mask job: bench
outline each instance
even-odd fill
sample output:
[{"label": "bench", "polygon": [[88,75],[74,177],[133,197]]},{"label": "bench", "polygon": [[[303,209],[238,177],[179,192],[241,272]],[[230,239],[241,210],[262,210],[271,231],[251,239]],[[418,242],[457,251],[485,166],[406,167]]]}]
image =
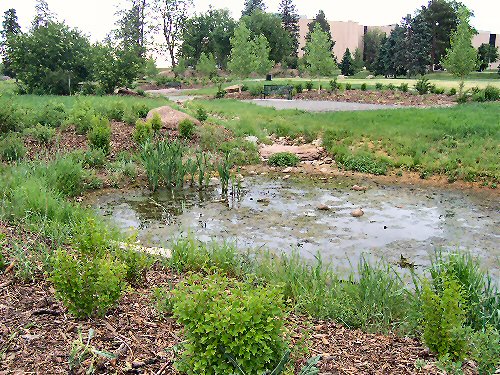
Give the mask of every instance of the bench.
[{"label": "bench", "polygon": [[181,82],[171,81],[173,82],[168,82],[163,85],[166,88],[171,88],[180,89],[182,85]]},{"label": "bench", "polygon": [[281,95],[279,96],[286,96],[288,100],[292,100],[292,92],[294,87],[289,85],[264,85],[263,94],[262,92],[264,100],[267,96]]}]

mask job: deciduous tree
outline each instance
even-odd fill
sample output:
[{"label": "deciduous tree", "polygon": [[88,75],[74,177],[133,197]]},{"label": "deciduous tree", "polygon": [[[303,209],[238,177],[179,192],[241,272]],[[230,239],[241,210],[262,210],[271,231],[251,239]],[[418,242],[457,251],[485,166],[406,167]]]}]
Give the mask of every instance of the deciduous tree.
[{"label": "deciduous tree", "polygon": [[363,38],[364,50],[364,59],[366,68],[371,71],[376,71],[375,64],[379,55],[381,47],[386,36],[384,32],[378,29],[375,29],[367,31]]},{"label": "deciduous tree", "polygon": [[40,27],[46,27],[50,22],[54,20],[55,16],[49,9],[48,4],[46,0],[37,0],[35,6],[35,16],[32,22],[32,30],[36,29]]},{"label": "deciduous tree", "polygon": [[199,60],[196,66],[196,71],[204,76],[211,78],[216,75],[217,71],[217,68],[215,60],[213,54],[208,54],[208,55],[203,52],[201,55]]},{"label": "deciduous tree", "polygon": [[264,0],[245,0],[244,7],[244,8],[242,12],[242,17],[251,15],[255,10],[265,11],[266,7]]},{"label": "deciduous tree", "polygon": [[147,31],[147,17],[148,4],[146,0],[128,0],[129,8],[118,12],[120,17],[117,23],[118,28],[114,33],[122,48],[130,48],[134,49],[139,57],[144,58],[146,57],[147,47],[146,37]]},{"label": "deciduous tree", "polygon": [[336,65],[332,57],[330,40],[326,32],[323,31],[321,26],[318,22],[315,26],[313,31],[310,36],[310,40],[306,43],[304,56],[307,70],[311,75],[316,77],[321,76],[331,76],[336,66]]},{"label": "deciduous tree", "polygon": [[327,35],[330,46],[330,50],[332,50],[336,42],[332,40],[332,35],[330,25],[323,10],[320,10],[316,16],[311,23],[308,24],[308,33],[306,36],[306,41],[309,41],[311,38],[311,34],[314,32],[316,25],[319,25],[322,31]]},{"label": "deciduous tree", "polygon": [[496,47],[490,44],[484,43],[478,48],[479,62],[480,60],[479,71],[483,71],[488,68],[490,64],[495,62],[498,61],[499,55],[498,47]]}]

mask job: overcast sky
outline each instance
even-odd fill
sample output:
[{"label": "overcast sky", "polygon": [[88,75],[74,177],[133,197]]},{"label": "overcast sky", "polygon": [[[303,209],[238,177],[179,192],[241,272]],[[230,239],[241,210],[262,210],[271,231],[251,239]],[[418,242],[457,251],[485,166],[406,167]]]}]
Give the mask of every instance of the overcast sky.
[{"label": "overcast sky", "polygon": [[[339,21],[357,21],[364,25],[382,25],[398,23],[407,13],[412,13],[423,5],[427,4],[428,0],[350,0],[346,1],[320,0],[294,0],[300,14],[312,18],[320,9],[324,10],[328,19]],[[50,9],[57,15],[59,20],[64,20],[69,26],[78,28],[91,37],[93,41],[102,40],[113,27],[117,7],[126,0],[47,0]],[[472,20],[472,25],[478,29],[500,34],[500,0],[461,0],[464,4],[474,11],[475,16]],[[16,9],[23,30],[27,29],[34,15],[35,0],[0,0],[0,14],[3,20],[3,13],[10,8]],[[198,13],[207,10],[210,4],[218,8],[229,8],[234,18],[239,18],[245,0],[194,0],[195,9]],[[267,0],[268,11],[277,11],[280,0]]]}]

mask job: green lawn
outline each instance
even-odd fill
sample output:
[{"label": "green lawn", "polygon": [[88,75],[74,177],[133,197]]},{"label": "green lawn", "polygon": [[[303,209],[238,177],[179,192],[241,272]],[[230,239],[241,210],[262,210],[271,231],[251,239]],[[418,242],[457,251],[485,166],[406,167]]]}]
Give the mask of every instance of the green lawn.
[{"label": "green lawn", "polygon": [[418,171],[425,177],[434,174],[446,174],[451,181],[458,179],[471,181],[482,180],[496,183],[500,178],[500,166],[498,162],[500,153],[500,104],[496,103],[463,105],[452,108],[381,110],[373,111],[325,113],[308,113],[296,110],[279,111],[233,100],[197,100],[191,104],[192,108],[202,105],[208,112],[219,115],[213,120],[234,131],[237,136],[255,135],[262,139],[271,134],[294,137],[303,136],[310,141],[322,135],[327,150],[350,169],[366,172],[379,173],[385,170],[396,169]]}]

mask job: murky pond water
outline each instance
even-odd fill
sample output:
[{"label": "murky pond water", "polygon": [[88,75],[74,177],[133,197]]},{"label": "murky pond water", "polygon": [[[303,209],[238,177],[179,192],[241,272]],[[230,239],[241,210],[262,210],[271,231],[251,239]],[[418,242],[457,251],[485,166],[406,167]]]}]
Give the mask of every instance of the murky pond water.
[{"label": "murky pond water", "polygon": [[[220,201],[220,192],[214,187],[203,193],[187,189],[180,192],[162,191],[152,194],[145,190],[113,192],[95,197],[92,205],[122,229],[138,231],[140,240],[147,245],[161,245],[183,233],[191,233],[200,240],[236,241],[240,248],[253,248],[264,247],[279,252],[299,251],[307,259],[318,253],[342,271],[356,265],[362,254],[396,263],[402,254],[417,265],[428,265],[430,256],[436,248],[468,250],[481,259],[483,266],[492,270],[496,276],[500,276],[500,203],[495,197],[484,194],[424,187],[371,185],[367,192],[357,192],[349,189],[351,182],[334,179],[315,182],[297,179],[283,180],[260,176],[247,178],[239,198],[227,203]],[[360,218],[351,217],[351,210],[361,207],[366,214]],[[319,203],[332,208],[328,211],[317,210]]]}]

